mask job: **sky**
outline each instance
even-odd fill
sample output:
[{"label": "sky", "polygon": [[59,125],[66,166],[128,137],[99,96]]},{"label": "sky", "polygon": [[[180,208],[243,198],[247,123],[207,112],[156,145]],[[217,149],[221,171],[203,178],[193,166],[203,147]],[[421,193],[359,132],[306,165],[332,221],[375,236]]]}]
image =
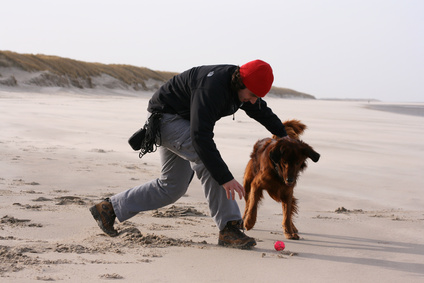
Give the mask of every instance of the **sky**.
[{"label": "sky", "polygon": [[0,0],[2,11],[0,15],[0,50],[8,50],[20,53],[54,55],[83,61],[110,64],[126,64],[163,71],[181,72],[194,66],[214,64],[230,64],[241,65],[256,58],[269,62],[274,72],[274,86],[289,88],[312,95],[319,99],[327,98],[350,99],[376,99],[388,102],[424,102],[424,0],[264,0],[258,1],[240,0],[178,0],[122,0],[118,1],[102,0]]}]

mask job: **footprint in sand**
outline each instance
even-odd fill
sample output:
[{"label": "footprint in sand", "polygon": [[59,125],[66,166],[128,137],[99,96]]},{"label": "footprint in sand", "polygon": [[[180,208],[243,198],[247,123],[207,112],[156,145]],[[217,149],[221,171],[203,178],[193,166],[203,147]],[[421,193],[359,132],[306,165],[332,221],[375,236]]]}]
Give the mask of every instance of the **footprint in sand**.
[{"label": "footprint in sand", "polygon": [[5,215],[0,220],[0,224],[3,224],[13,226],[18,226],[25,227],[23,226],[34,227],[43,227],[42,224],[31,223],[29,224],[27,223],[31,221],[32,220],[26,219],[18,219],[11,216]]}]

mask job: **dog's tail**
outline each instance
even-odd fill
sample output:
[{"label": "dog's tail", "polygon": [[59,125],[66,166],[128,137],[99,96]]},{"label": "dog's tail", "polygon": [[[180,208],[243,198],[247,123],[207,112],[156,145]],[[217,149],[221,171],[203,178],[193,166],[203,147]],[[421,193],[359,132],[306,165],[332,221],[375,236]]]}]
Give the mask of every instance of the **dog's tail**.
[{"label": "dog's tail", "polygon": [[[293,119],[292,120],[288,120],[284,122],[283,123],[286,129],[288,136],[294,139],[299,139],[299,136],[303,134],[303,133],[307,128],[308,127],[299,120]],[[273,138],[276,138],[274,135]]]}]

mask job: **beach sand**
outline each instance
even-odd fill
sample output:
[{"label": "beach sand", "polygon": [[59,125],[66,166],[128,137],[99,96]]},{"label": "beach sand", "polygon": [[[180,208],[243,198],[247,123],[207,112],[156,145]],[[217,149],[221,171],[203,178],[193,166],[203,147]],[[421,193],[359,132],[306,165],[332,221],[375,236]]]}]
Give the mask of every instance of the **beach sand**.
[{"label": "beach sand", "polygon": [[[299,215],[294,219],[302,238],[298,241],[284,239],[281,227],[282,215],[281,206],[266,195],[259,211],[256,226],[246,234],[257,238],[258,245],[251,250],[239,250],[217,246],[218,230],[210,216],[199,180],[193,180],[186,195],[173,205],[156,211],[143,212],[123,223],[118,223],[119,237],[111,238],[102,233],[87,209],[102,199],[157,177],[159,170],[159,155],[153,152],[140,159],[127,143],[127,139],[144,124],[149,93],[136,97],[130,95],[55,91],[48,93],[33,93],[2,90],[0,96],[0,280],[4,282],[75,281],[98,282],[254,282],[424,282],[424,117],[397,113],[396,108],[388,105],[385,112],[370,109],[367,102],[341,101],[266,99],[267,103],[282,120],[297,118],[309,126],[302,139],[322,155],[318,163],[310,162],[295,188],[295,195],[299,200]],[[221,119],[216,125],[215,141],[234,176],[241,182],[253,144],[259,139],[271,136],[263,127],[240,111],[234,116]],[[278,239],[286,243],[285,251],[275,251],[273,245]],[[376,107],[384,107],[385,103],[371,102]],[[243,212],[244,200],[237,200]],[[422,108],[424,104],[415,104],[416,108]]]}]

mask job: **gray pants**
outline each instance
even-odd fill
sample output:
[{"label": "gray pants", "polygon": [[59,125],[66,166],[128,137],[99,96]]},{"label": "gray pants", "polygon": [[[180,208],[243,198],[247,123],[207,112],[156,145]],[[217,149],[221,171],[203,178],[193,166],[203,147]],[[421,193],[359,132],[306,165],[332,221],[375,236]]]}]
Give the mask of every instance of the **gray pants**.
[{"label": "gray pants", "polygon": [[239,208],[236,201],[227,199],[225,189],[214,180],[200,159],[192,145],[190,134],[190,122],[177,115],[164,114],[161,123],[161,133],[162,143],[159,149],[161,160],[161,174],[159,178],[117,194],[111,197],[111,201],[117,218],[120,222],[127,220],[142,211],[152,210],[160,208],[175,202],[184,195],[195,172],[203,187],[205,195],[209,205],[210,212],[219,229],[222,230],[228,221],[241,220],[241,216]]}]

